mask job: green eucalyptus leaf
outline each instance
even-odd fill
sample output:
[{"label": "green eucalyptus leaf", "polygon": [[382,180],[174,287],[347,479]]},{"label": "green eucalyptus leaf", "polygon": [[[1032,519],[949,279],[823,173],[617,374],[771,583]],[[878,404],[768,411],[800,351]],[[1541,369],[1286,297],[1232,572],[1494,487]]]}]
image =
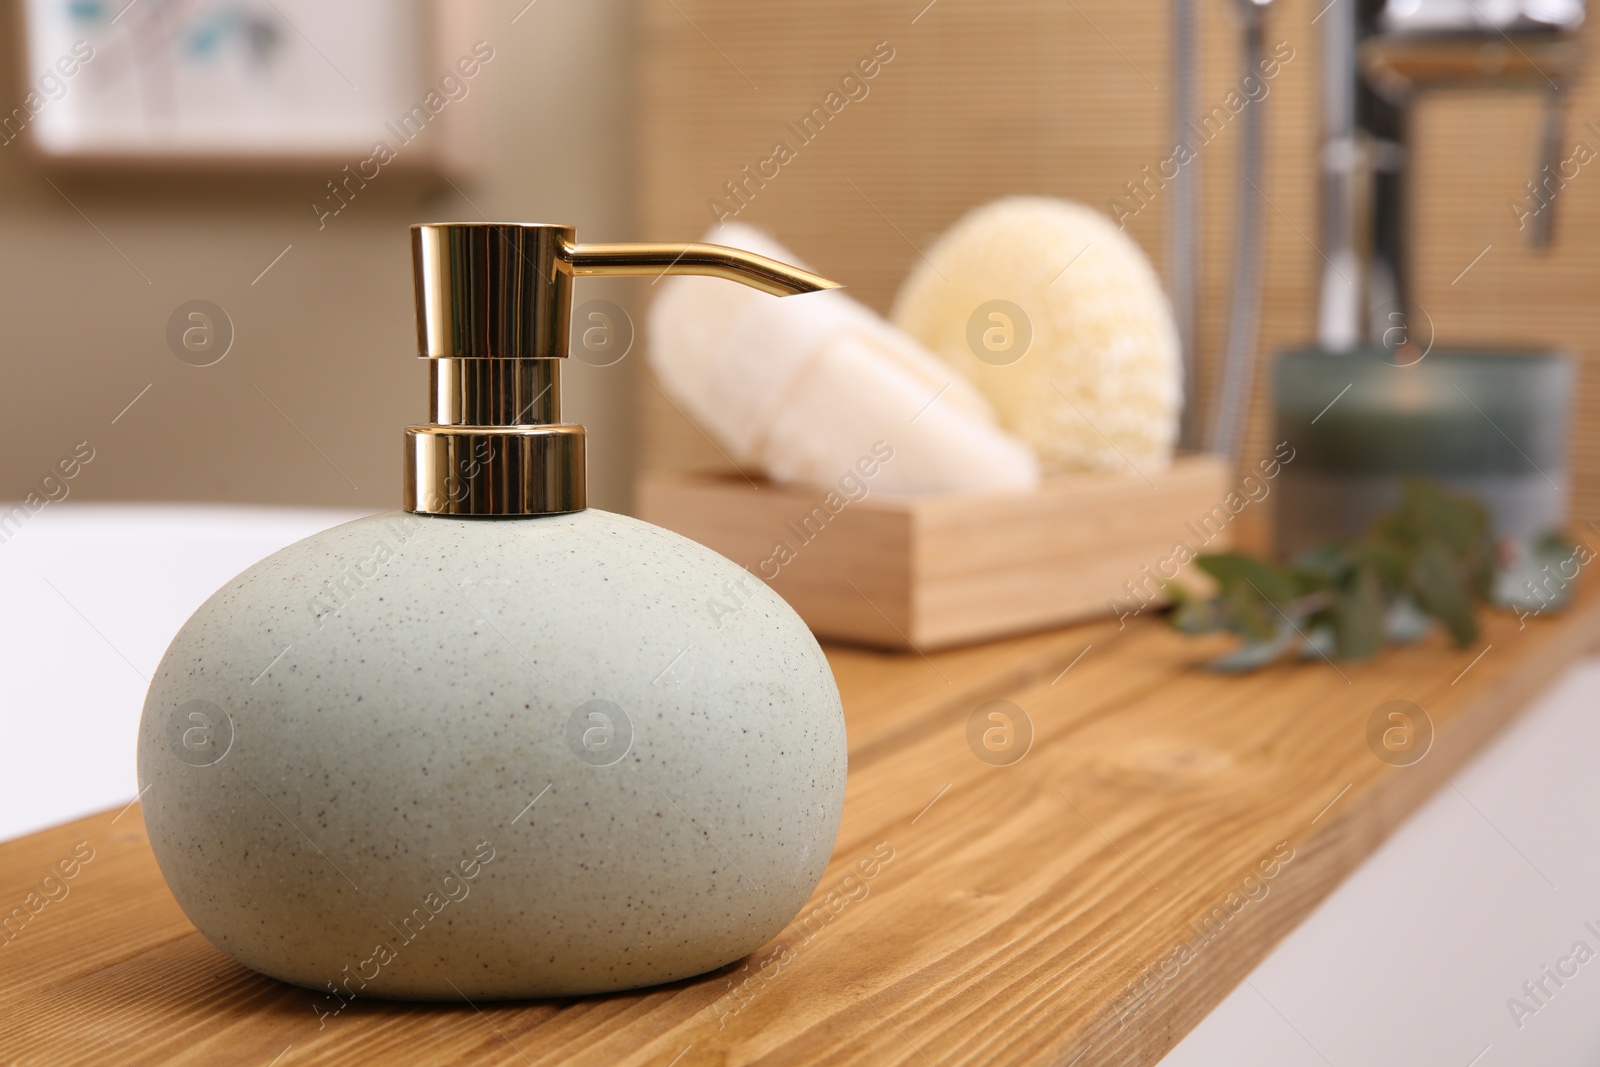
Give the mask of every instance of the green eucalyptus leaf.
[{"label": "green eucalyptus leaf", "polygon": [[1442,541],[1431,539],[1419,548],[1410,567],[1410,587],[1420,607],[1441,621],[1459,646],[1467,645],[1477,637],[1477,627],[1473,612],[1473,591],[1454,567],[1449,550]]},{"label": "green eucalyptus leaf", "polygon": [[[1488,510],[1475,499],[1416,478],[1405,484],[1400,502],[1378,518],[1361,538],[1320,544],[1298,555],[1288,567],[1236,552],[1199,556],[1197,563],[1218,585],[1213,595],[1203,598],[1175,590],[1171,625],[1190,633],[1222,629],[1243,635],[1245,645],[1214,665],[1221,669],[1252,669],[1276,658],[1297,642],[1303,654],[1360,658],[1378,652],[1386,641],[1414,641],[1439,620],[1458,644],[1469,644],[1478,635],[1474,610],[1493,593],[1508,600],[1508,575],[1497,575],[1497,553]],[[1533,550],[1519,577],[1518,587],[1550,560],[1567,561],[1571,543],[1548,539]]]},{"label": "green eucalyptus leaf", "polygon": [[1292,568],[1292,574],[1300,596],[1333,590],[1345,582],[1357,560],[1348,546],[1340,546],[1326,551],[1304,554],[1296,558]]},{"label": "green eucalyptus leaf", "polygon": [[1279,616],[1271,604],[1262,597],[1257,587],[1249,581],[1235,578],[1227,582],[1223,589],[1222,598],[1226,614],[1236,632],[1257,640],[1265,640],[1275,635],[1279,627]]},{"label": "green eucalyptus leaf", "polygon": [[1359,659],[1372,655],[1381,648],[1384,640],[1384,608],[1381,584],[1373,571],[1364,568],[1357,571],[1346,589],[1339,591],[1330,612],[1337,654],[1340,658]]},{"label": "green eucalyptus leaf", "polygon": [[1318,577],[1334,582],[1348,569],[1350,562],[1350,548],[1346,545],[1337,543],[1315,546],[1302,552],[1293,559],[1291,567],[1297,578],[1302,580]]},{"label": "green eucalyptus leaf", "polygon": [[1407,553],[1396,545],[1373,538],[1363,542],[1357,549],[1361,565],[1369,569],[1379,577],[1388,589],[1393,590],[1403,587],[1406,581],[1407,567]]},{"label": "green eucalyptus leaf", "polygon": [[1293,573],[1289,569],[1240,553],[1203,554],[1196,559],[1197,566],[1217,580],[1224,589],[1237,583],[1254,589],[1261,598],[1280,604],[1290,601],[1297,595],[1298,589]]}]

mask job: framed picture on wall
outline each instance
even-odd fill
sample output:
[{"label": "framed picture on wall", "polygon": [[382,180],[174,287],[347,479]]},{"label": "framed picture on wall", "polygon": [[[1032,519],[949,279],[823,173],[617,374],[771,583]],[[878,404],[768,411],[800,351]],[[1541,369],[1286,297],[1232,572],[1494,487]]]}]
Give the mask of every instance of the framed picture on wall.
[{"label": "framed picture on wall", "polygon": [[483,89],[482,69],[494,50],[473,31],[481,27],[478,0],[98,0],[24,0],[25,79],[18,107],[0,118],[0,145],[29,132],[34,150],[48,161],[94,164],[286,164],[365,160],[379,144],[401,169],[471,170],[476,156],[476,106],[463,102]]}]

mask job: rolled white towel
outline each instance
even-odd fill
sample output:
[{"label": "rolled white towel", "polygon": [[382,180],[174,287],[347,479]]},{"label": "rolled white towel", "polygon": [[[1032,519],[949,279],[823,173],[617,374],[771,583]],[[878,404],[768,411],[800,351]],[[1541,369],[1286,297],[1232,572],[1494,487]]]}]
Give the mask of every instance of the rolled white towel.
[{"label": "rolled white towel", "polygon": [[[949,491],[1022,490],[1038,485],[1038,467],[1030,448],[999,428],[991,405],[951,367],[840,290],[779,299],[715,279],[679,276],[663,280],[649,316],[650,362],[664,389],[742,465],[757,467],[776,481],[830,487],[867,457],[893,450],[871,481],[873,490],[901,496]],[[765,234],[742,224],[728,223],[703,238],[801,265],[794,255]]]},{"label": "rolled white towel", "polygon": [[1011,197],[974,209],[937,240],[905,281],[895,301],[892,321],[968,377],[993,404],[1003,425],[1031,445],[1046,473],[1135,468],[1148,473],[1166,467],[1175,444],[1182,399],[1182,367],[1176,325],[1158,276],[1140,247],[1104,215],[1076,202],[1040,197]]}]

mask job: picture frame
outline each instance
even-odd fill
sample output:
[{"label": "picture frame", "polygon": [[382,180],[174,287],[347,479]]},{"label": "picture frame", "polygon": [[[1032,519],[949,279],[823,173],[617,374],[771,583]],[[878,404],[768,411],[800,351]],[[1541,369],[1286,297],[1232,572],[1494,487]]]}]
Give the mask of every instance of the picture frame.
[{"label": "picture frame", "polygon": [[486,87],[481,70],[494,48],[482,38],[482,0],[244,0],[24,0],[21,9],[22,63],[14,106],[0,115],[0,148],[21,137],[46,169],[247,170],[370,167],[470,178],[481,162],[482,106],[459,106]]}]

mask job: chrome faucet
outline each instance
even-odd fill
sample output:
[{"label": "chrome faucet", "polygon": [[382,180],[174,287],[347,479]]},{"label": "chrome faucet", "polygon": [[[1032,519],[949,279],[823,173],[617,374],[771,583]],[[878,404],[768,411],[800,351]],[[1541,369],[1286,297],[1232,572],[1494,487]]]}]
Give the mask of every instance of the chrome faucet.
[{"label": "chrome faucet", "polygon": [[1521,216],[1531,245],[1541,249],[1551,244],[1554,197],[1550,182],[1559,178],[1566,92],[1577,79],[1582,59],[1577,32],[1585,17],[1585,0],[1332,0],[1323,17],[1323,69],[1322,228],[1327,266],[1323,274],[1318,335],[1325,350],[1348,350],[1364,343],[1391,347],[1404,340],[1406,319],[1411,307],[1406,260],[1410,238],[1406,197],[1412,105],[1422,91],[1450,87],[1490,87],[1543,92],[1547,100],[1535,177],[1526,186],[1535,207]]}]

